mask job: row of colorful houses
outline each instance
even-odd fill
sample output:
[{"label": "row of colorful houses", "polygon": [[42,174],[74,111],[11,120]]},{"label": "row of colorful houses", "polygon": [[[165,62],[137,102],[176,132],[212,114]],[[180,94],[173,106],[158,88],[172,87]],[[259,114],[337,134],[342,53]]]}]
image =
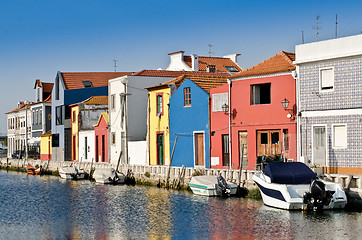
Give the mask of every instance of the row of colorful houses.
[{"label": "row of colorful houses", "polygon": [[[295,54],[283,51],[248,69],[241,69],[236,60],[237,54],[218,58],[193,55],[187,56],[181,51],[170,54],[170,64],[167,70],[144,70],[134,73],[70,73],[58,72],[51,95],[51,134],[43,132],[41,144],[41,158],[45,160],[51,157],[52,161],[91,161],[129,164],[146,165],[164,165],[226,169],[257,169],[267,159],[278,159],[286,161],[302,161],[314,167],[320,167],[327,173],[362,174],[361,148],[362,144],[361,124],[362,120],[362,35],[348,37],[300,45],[296,45]],[[16,109],[8,113],[9,127],[13,126],[12,116]]]}]

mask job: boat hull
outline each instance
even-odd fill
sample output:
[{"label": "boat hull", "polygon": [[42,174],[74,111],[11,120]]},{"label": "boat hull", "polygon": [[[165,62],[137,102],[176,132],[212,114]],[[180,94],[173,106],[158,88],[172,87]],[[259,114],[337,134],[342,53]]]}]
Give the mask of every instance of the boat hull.
[{"label": "boat hull", "polygon": [[[308,184],[301,184],[291,185],[270,183],[266,181],[262,173],[260,174],[255,174],[253,177],[254,182],[257,184],[260,190],[263,201],[265,205],[277,208],[289,210],[307,210],[307,204],[303,203],[303,194],[309,191],[310,185]],[[329,205],[323,206],[323,209],[343,209],[347,203],[347,199],[345,194],[340,185],[340,184],[323,181],[326,186],[326,190],[336,191],[335,192],[331,201]]]},{"label": "boat hull", "polygon": [[[217,190],[216,189],[216,185],[218,184],[217,180],[217,176],[197,176],[192,178],[189,184],[190,189],[191,189],[194,194],[199,195],[211,197],[214,196],[218,196]],[[235,195],[237,191],[237,185],[233,183],[229,182],[227,182],[227,187],[230,191],[229,195]]]},{"label": "boat hull", "polygon": [[68,167],[66,168],[60,168],[59,170],[59,174],[61,178],[69,180],[73,180],[84,179],[85,177],[85,172],[83,171],[81,171],[74,167]]}]

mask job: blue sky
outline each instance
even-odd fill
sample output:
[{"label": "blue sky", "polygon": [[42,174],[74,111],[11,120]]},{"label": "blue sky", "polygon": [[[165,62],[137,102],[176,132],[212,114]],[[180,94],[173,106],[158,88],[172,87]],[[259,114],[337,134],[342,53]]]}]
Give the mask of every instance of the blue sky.
[{"label": "blue sky", "polygon": [[[41,0],[0,0],[0,80],[2,84],[0,95],[1,101],[0,112],[4,113],[15,108],[18,101],[28,100],[33,102],[36,96],[33,89],[36,78],[46,82],[53,82],[57,71],[73,72],[94,71],[114,71],[112,59],[117,59],[118,71],[138,71],[144,69],[167,68],[169,61],[168,53],[181,50],[188,54],[196,53],[201,56],[208,56],[208,44],[212,44],[213,56],[221,56],[233,53],[240,53],[238,63],[243,68],[250,67],[282,50],[294,52],[295,45],[302,43],[302,32],[303,30],[305,43],[315,41],[316,15],[320,16],[319,40],[334,38],[335,32],[335,15],[338,14],[338,36],[343,37],[358,34],[362,31],[362,1],[274,1],[198,0],[168,1],[164,0]],[[6,133],[6,114],[0,114],[0,133]]]}]

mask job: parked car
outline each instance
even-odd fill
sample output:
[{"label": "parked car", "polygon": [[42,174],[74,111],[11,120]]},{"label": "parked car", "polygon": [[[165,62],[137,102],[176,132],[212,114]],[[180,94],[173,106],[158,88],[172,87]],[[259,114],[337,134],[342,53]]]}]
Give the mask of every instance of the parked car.
[{"label": "parked car", "polygon": [[[25,153],[24,150],[15,150],[14,152],[13,150],[12,157],[12,158],[16,159],[20,158],[20,159],[23,157]],[[20,154],[20,157],[19,156]]]}]

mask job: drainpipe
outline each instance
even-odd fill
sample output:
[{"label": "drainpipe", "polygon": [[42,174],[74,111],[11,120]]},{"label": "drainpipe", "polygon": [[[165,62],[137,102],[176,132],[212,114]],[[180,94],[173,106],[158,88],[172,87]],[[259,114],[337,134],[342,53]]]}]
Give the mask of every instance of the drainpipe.
[{"label": "drainpipe", "polygon": [[302,149],[301,142],[301,137],[300,139],[301,134],[300,130],[301,122],[301,115],[300,117],[298,113],[300,110],[300,80],[299,71],[299,67],[300,66],[296,65],[296,69],[297,70],[293,71],[293,77],[295,78],[296,82],[296,100],[297,108],[296,106],[297,112],[296,110],[297,129],[297,160],[299,163],[302,159],[301,158],[301,147]]},{"label": "drainpipe", "polygon": [[228,125],[229,131],[229,168],[232,169],[232,144],[231,127],[231,95],[231,80],[229,79],[227,79],[228,87],[228,93],[229,111],[229,121]]},{"label": "drainpipe", "polygon": [[125,98],[124,96],[125,106],[125,115],[124,113],[125,119],[125,128],[126,132],[125,137],[126,138],[125,143],[125,163],[128,164],[129,164],[128,153],[128,119],[128,111],[127,90],[127,86],[128,80],[126,76],[124,79],[123,77],[121,81],[124,86],[124,90]]}]

